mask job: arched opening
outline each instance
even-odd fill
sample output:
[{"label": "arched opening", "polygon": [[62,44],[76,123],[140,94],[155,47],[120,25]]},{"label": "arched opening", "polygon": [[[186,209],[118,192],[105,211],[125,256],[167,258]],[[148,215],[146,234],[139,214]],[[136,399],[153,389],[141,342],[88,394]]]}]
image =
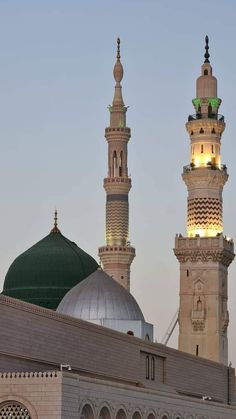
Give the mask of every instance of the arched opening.
[{"label": "arched opening", "polygon": [[153,380],[154,382],[155,378],[155,360],[153,356],[151,359],[151,380]]},{"label": "arched opening", "polygon": [[99,419],[111,419],[111,416],[109,411],[107,407],[105,405],[101,410],[99,414]]},{"label": "arched opening", "polygon": [[201,133],[204,133],[204,131],[202,127],[199,132],[199,133],[203,134]]},{"label": "arched opening", "polygon": [[149,368],[150,370],[150,363],[149,356],[146,356],[146,379],[149,379],[150,377]]},{"label": "arched opening", "polygon": [[122,177],[123,175],[123,169],[122,171],[123,165],[123,151],[121,151],[120,154],[119,169],[119,176]]},{"label": "arched opening", "polygon": [[208,75],[208,70],[206,68],[204,71],[204,75]]},{"label": "arched opening", "polygon": [[168,419],[168,417],[169,416],[165,415],[160,418],[162,419]]},{"label": "arched opening", "polygon": [[197,301],[197,311],[202,311],[202,302],[200,296],[199,297]]},{"label": "arched opening", "polygon": [[212,108],[211,104],[209,104],[208,109],[208,117],[211,118],[212,112]]},{"label": "arched opening", "polygon": [[7,401],[0,405],[0,419],[10,418],[13,419],[17,418],[22,419],[32,419],[32,418],[28,409],[22,404],[18,402],[14,401]]},{"label": "arched opening", "polygon": [[94,416],[93,411],[90,405],[89,404],[85,404],[83,407],[83,408],[81,412],[80,419],[94,419]]},{"label": "arched opening", "polygon": [[130,330],[126,332],[128,333],[127,334],[131,336],[134,336],[134,332]]},{"label": "arched opening", "polygon": [[151,341],[150,340],[149,334],[146,334],[145,336],[145,340],[147,341]]},{"label": "arched opening", "polygon": [[211,132],[213,134],[215,134],[215,129],[213,128]]},{"label": "arched opening", "polygon": [[141,419],[141,417],[140,413],[137,411],[133,414],[132,419]]},{"label": "arched opening", "polygon": [[116,419],[127,419],[127,417],[125,411],[123,409],[119,409],[116,415]]},{"label": "arched opening", "polygon": [[152,413],[150,413],[147,418],[148,419],[155,419],[155,415]]},{"label": "arched opening", "polygon": [[114,178],[115,177],[117,176],[117,155],[116,151],[113,151],[113,174],[112,172]]}]

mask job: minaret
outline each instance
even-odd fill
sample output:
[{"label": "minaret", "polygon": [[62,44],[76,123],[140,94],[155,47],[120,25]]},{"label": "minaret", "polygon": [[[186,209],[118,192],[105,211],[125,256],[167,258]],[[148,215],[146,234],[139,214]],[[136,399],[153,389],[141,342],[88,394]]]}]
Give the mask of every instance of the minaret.
[{"label": "minaret", "polygon": [[179,322],[179,349],[183,351],[219,362],[228,365],[228,356],[227,330],[229,319],[227,304],[227,273],[228,267],[234,258],[234,245],[231,239],[224,237],[223,231],[222,193],[224,185],[228,179],[227,167],[221,164],[220,148],[221,144],[221,136],[225,128],[224,117],[217,112],[222,101],[217,96],[217,80],[212,74],[212,68],[210,64],[208,37],[205,37],[205,60],[201,68],[201,76],[197,79],[196,88],[196,97],[192,101],[196,114],[189,116],[186,126],[190,139],[190,164],[184,167],[182,177],[188,189],[187,224],[187,237],[176,235],[174,252],[180,264],[180,299]]},{"label": "minaret", "polygon": [[128,196],[131,186],[131,179],[128,175],[127,158],[127,146],[131,133],[130,129],[126,125],[126,114],[127,108],[123,103],[121,81],[123,77],[123,67],[120,61],[120,40],[118,37],[117,42],[117,60],[114,67],[113,74],[116,82],[115,87],[115,91],[112,106],[109,106],[110,116],[110,126],[105,129],[105,137],[108,143],[108,175],[104,180],[104,186],[106,193],[106,245],[99,248],[99,254],[104,270],[128,290],[130,290],[130,266],[135,256],[135,249],[130,246],[129,237],[129,209]]}]

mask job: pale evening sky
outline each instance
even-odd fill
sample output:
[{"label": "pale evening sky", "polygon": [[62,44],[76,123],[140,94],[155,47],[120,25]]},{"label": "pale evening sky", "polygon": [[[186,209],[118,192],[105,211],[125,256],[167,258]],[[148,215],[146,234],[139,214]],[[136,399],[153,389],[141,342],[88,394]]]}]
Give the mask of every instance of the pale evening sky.
[{"label": "pale evening sky", "polygon": [[[138,253],[132,265],[131,288],[144,313],[146,320],[155,324],[157,341],[162,338],[171,319],[178,307],[179,267],[172,250],[176,232],[185,234],[187,190],[181,178],[182,166],[189,163],[189,142],[185,126],[189,114],[194,113],[191,101],[195,96],[195,80],[199,75],[204,53],[204,38],[207,33],[210,40],[210,58],[214,74],[218,80],[218,95],[223,101],[219,112],[225,115],[227,127],[222,139],[222,162],[227,165],[230,177],[224,191],[224,233],[236,239],[236,163],[236,107],[235,0],[218,1],[208,0],[189,1],[111,0],[0,0],[0,187],[1,195],[0,218],[0,285],[2,285],[7,269],[15,257],[48,234],[52,226],[54,207],[58,207],[60,228],[63,234],[97,259],[97,248],[105,243],[105,194],[102,185],[107,172],[107,145],[104,138],[104,130],[109,120],[108,106],[112,100],[114,88],[113,70],[117,36],[121,37],[121,60],[124,66],[123,93],[125,104],[130,106],[127,115],[127,125],[133,130],[129,148],[129,169],[133,184],[130,194],[130,240]],[[236,367],[236,261],[229,269],[229,358]],[[176,347],[176,332],[169,345]]]}]

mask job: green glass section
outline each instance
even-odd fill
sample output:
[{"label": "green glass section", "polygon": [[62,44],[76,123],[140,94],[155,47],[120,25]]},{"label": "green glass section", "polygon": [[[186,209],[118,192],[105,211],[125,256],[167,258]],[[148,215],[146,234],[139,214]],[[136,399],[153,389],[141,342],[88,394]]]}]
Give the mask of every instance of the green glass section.
[{"label": "green glass section", "polygon": [[209,98],[208,103],[209,101],[209,103],[212,107],[213,108],[218,108],[220,104],[220,100],[217,98]]},{"label": "green glass section", "polygon": [[200,105],[201,107],[201,99],[199,98],[194,98],[192,101],[193,104],[197,109]]},{"label": "green glass section", "polygon": [[4,283],[3,294],[15,298],[48,308],[55,310],[66,293],[73,287],[92,273],[97,270],[98,265],[92,257],[60,233],[51,233],[22,254],[17,257],[8,270]]}]

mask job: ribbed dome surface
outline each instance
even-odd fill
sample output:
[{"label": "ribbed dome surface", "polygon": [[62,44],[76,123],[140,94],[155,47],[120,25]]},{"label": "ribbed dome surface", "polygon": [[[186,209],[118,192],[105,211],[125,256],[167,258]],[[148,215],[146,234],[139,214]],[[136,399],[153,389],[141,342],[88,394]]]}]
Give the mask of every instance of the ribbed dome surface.
[{"label": "ribbed dome surface", "polygon": [[112,278],[105,273],[102,269],[99,269],[93,273],[69,291],[58,306],[57,311],[60,313],[72,316],[81,319],[91,321],[106,319],[121,320],[140,320],[144,321],[144,317],[140,308],[135,299],[125,288],[120,285]]},{"label": "ribbed dome surface", "polygon": [[58,229],[58,232],[52,232],[29,249],[15,259],[8,271],[4,283],[3,294],[41,306],[55,310],[66,293],[73,287],[97,269],[98,265],[94,259],[75,244],[61,234]]}]

